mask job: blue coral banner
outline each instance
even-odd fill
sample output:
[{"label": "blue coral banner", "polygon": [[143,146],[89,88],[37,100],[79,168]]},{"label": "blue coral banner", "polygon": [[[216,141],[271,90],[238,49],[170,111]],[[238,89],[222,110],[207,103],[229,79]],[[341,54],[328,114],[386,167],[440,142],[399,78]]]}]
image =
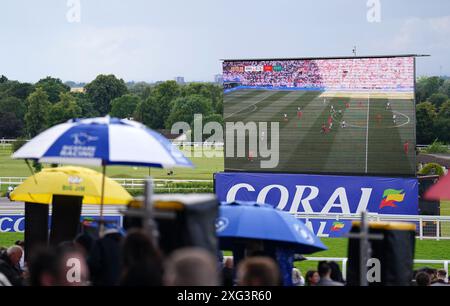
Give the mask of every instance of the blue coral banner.
[{"label": "blue coral banner", "polygon": [[[230,172],[228,173],[216,173],[215,178],[215,190],[219,200],[225,202],[232,202],[236,200],[245,201],[254,201],[273,205],[279,209],[293,213],[316,213],[321,214],[333,213],[352,214],[364,211],[381,214],[418,215],[418,181],[414,178],[400,178],[378,177],[293,174],[263,173],[254,173]],[[338,237],[349,231],[351,226],[351,221],[342,221],[319,219],[304,220],[316,235],[328,237]]]},{"label": "blue coral banner", "polygon": [[[0,233],[5,232],[24,232],[25,228],[25,219],[24,215],[4,215],[0,217]],[[122,227],[122,216],[105,216],[104,219],[108,224],[114,225],[114,224],[118,227]],[[83,216],[80,218],[80,222],[87,222],[95,224],[96,220],[98,220],[99,216]],[[49,230],[50,228],[51,217],[49,217]]]}]

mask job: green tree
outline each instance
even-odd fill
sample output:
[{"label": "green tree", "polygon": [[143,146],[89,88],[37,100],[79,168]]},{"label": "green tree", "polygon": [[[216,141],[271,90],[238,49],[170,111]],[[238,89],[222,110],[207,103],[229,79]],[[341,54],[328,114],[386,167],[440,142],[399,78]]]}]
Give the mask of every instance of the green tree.
[{"label": "green tree", "polygon": [[417,132],[416,135],[417,139],[417,143],[422,144],[428,144],[432,142],[435,138],[434,127],[434,121],[436,117],[436,113],[435,108],[430,102],[422,102],[417,105],[416,110],[416,128]]},{"label": "green tree", "polygon": [[223,99],[222,99],[220,100],[219,100],[215,107],[215,113],[222,115],[223,115]]},{"label": "green tree", "polygon": [[223,90],[221,86],[215,84],[209,83],[191,83],[187,85],[182,87],[182,92],[183,96],[187,96],[195,94],[200,95],[208,99],[210,102],[213,110],[217,110],[216,109],[217,104],[223,99]]},{"label": "green tree", "polygon": [[25,103],[21,100],[15,97],[11,96],[7,96],[0,99],[0,137],[9,137],[14,138],[21,135],[23,131],[24,123],[24,118],[26,110]]},{"label": "green tree", "polygon": [[121,96],[127,93],[128,91],[127,87],[123,79],[117,79],[114,75],[98,75],[95,80],[94,80],[85,86],[86,92],[87,97],[93,102],[94,106],[98,111],[100,116],[103,116],[109,113],[111,109],[111,101],[116,98]]},{"label": "green tree", "polygon": [[48,116],[49,121],[49,125],[52,126],[60,123],[65,122],[73,118],[79,118],[82,113],[81,109],[77,103],[75,98],[69,93],[65,93],[61,92],[60,95],[60,101],[51,106],[51,110]]},{"label": "green tree", "polygon": [[131,94],[127,94],[120,97],[114,99],[111,104],[112,105],[110,115],[114,117],[122,118],[126,118],[133,117],[134,114],[136,110],[137,106],[140,102],[140,98],[136,95]]},{"label": "green tree", "polygon": [[447,143],[450,143],[450,117],[448,117],[438,116],[434,123],[434,127],[435,135],[438,139]]},{"label": "green tree", "polygon": [[74,97],[77,104],[80,107],[81,111],[81,117],[88,118],[94,117],[98,117],[99,116],[99,112],[95,109],[93,102],[89,99],[85,93],[79,92],[72,93],[73,98]]},{"label": "green tree", "polygon": [[161,108],[159,103],[155,97],[150,96],[145,100],[139,103],[134,114],[134,119],[139,121],[151,128],[156,129],[162,128],[161,124],[161,120],[159,112],[160,112]]},{"label": "green tree", "polygon": [[180,86],[174,81],[167,81],[158,84],[152,89],[151,93],[151,97],[157,100],[157,105],[157,111],[156,109],[157,118],[155,118],[155,128],[161,129],[164,128],[166,120],[171,112],[172,107],[172,103],[175,99],[181,95]]},{"label": "green tree", "polygon": [[15,113],[14,112],[2,110],[0,108],[0,137],[11,138],[15,138],[21,135],[23,127],[23,122],[21,119],[17,118]]},{"label": "green tree", "polygon": [[34,91],[34,87],[32,84],[28,83],[21,83],[17,81],[8,81],[4,83],[0,83],[0,92],[1,92],[6,96],[12,96],[22,100],[26,100],[30,93]]},{"label": "green tree", "polygon": [[439,93],[433,93],[428,99],[429,102],[433,104],[436,108],[437,109],[444,103],[448,100],[448,98],[445,94]]},{"label": "green tree", "polygon": [[26,129],[29,136],[33,137],[47,128],[48,124],[48,114],[52,104],[48,100],[48,96],[46,92],[39,86],[27,99],[28,103],[28,109],[25,115],[25,119]]},{"label": "green tree", "polygon": [[41,87],[46,92],[48,96],[48,100],[52,103],[55,103],[59,101],[60,93],[68,92],[70,91],[70,87],[62,82],[59,78],[53,78],[49,76],[45,78],[38,81],[35,85],[35,87]]},{"label": "green tree", "polygon": [[447,96],[448,97],[450,97],[450,79],[448,79],[444,81],[441,86],[439,90],[439,92]]},{"label": "green tree", "polygon": [[440,87],[443,83],[443,79],[439,77],[435,76],[431,77],[421,77],[417,80],[416,85],[416,100],[418,103],[426,101],[433,93],[437,93],[438,92]]},{"label": "green tree", "polygon": [[152,85],[145,82],[138,82],[129,87],[129,91],[130,93],[138,96],[143,100],[147,99],[150,96],[152,88]]},{"label": "green tree", "polygon": [[206,117],[211,114],[212,110],[211,105],[208,100],[204,97],[199,95],[190,95],[192,96],[180,97],[174,100],[172,104],[172,109],[168,118],[166,122],[166,128],[170,129],[174,123],[182,121],[192,124],[194,118],[194,114],[201,114]]},{"label": "green tree", "polygon": [[444,118],[450,118],[450,100],[448,100],[440,106],[438,116]]},{"label": "green tree", "polygon": [[7,96],[0,99],[0,110],[9,112],[13,112],[18,119],[22,121],[24,117],[26,111],[26,107],[25,102],[20,99],[13,96]]}]

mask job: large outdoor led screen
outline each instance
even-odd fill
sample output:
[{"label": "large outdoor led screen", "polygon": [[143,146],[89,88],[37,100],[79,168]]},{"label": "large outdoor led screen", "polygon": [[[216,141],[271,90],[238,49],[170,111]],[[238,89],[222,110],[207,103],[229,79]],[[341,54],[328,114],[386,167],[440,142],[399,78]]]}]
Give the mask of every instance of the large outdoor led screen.
[{"label": "large outdoor led screen", "polygon": [[227,60],[223,62],[225,138],[225,171],[250,171],[304,173],[335,173],[406,176],[415,174],[415,117],[414,94],[415,58],[411,56],[389,56],[385,57],[367,57],[315,59],[273,60]]}]

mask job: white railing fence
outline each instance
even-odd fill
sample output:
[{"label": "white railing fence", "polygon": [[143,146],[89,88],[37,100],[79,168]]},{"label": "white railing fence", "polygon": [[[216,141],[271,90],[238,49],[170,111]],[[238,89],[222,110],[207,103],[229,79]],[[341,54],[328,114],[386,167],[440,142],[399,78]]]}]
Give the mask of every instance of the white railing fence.
[{"label": "white railing fence", "polygon": [[[161,191],[165,191],[169,192],[172,190],[184,190],[188,191],[190,190],[211,189],[213,180],[194,180],[172,179],[153,179],[153,187],[156,192]],[[144,189],[146,179],[144,178],[112,178],[125,188],[130,189]],[[22,183],[27,177],[0,177],[0,187],[3,185],[12,186],[16,186]],[[191,184],[194,186],[187,186]],[[207,187],[210,185],[211,187]]]},{"label": "white railing fence", "polygon": [[[446,240],[450,239],[450,216],[426,215],[390,215],[384,214],[368,213],[367,215],[369,221],[387,221],[410,222],[416,224],[416,238],[423,239]],[[361,218],[360,214],[334,214],[330,213],[326,214],[314,213],[294,213],[293,215],[297,218],[301,219],[307,223],[311,220],[331,220],[340,221],[353,220],[357,221]]]}]

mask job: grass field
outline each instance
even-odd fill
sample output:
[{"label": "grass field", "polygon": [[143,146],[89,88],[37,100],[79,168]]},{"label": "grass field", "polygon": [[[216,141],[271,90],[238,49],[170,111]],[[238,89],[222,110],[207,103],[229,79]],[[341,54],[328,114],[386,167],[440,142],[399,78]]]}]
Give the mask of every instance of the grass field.
[{"label": "grass field", "polygon": [[[224,117],[226,122],[269,122],[279,122],[279,166],[269,171],[292,172],[364,173],[377,174],[414,174],[415,168],[415,139],[414,130],[415,120],[413,100],[403,96],[384,94],[377,94],[372,97],[367,93],[363,94],[359,93],[333,96],[319,91],[304,91],[243,89],[227,93],[224,98]],[[263,171],[268,169],[261,169],[257,158],[248,158],[249,151],[246,157],[225,157],[225,170],[246,170]],[[270,146],[271,134],[270,128],[263,136],[260,130],[258,136],[260,141],[266,139]],[[323,132],[322,125],[328,127],[331,121],[331,130]],[[404,150],[404,144],[408,140],[408,154]],[[238,140],[235,145],[243,145],[243,141]],[[257,156],[256,152],[252,152],[252,156]],[[248,146],[247,137],[244,144]],[[345,128],[341,126],[345,120]],[[395,123],[392,117],[396,116]]]},{"label": "grass field", "polygon": [[[142,178],[150,175],[155,178],[172,179],[200,179],[211,180],[213,173],[223,171],[223,157],[196,157],[195,153],[201,153],[202,148],[194,148],[195,152],[188,149],[182,150],[186,153],[191,153],[192,157],[189,157],[196,167],[194,169],[180,168],[173,169],[174,175],[167,175],[167,170],[155,168],[137,167],[115,166],[107,167],[107,176],[114,177]],[[0,150],[0,177],[8,177],[12,176],[21,177],[26,177],[31,175],[30,171],[23,160],[14,160],[10,158],[11,154],[11,149],[8,147]],[[90,167],[98,171],[102,170],[98,167]],[[222,154],[221,148],[218,152]]]}]

